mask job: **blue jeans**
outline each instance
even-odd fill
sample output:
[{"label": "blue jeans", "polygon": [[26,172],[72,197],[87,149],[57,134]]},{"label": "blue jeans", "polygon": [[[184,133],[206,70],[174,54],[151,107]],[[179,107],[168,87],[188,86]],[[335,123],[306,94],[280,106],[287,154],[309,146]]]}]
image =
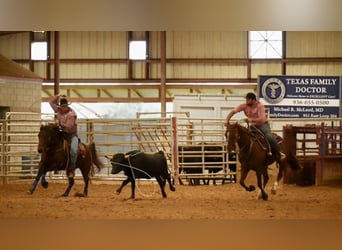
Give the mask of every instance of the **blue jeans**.
[{"label": "blue jeans", "polygon": [[268,141],[269,143],[273,154],[276,156],[280,154],[281,150],[280,146],[274,137],[273,138],[272,132],[270,126],[268,122],[265,123],[261,125],[255,126],[257,128],[263,133],[265,137]]},{"label": "blue jeans", "polygon": [[69,165],[73,168],[77,167],[76,166],[77,157],[78,151],[78,141],[79,143],[78,137],[77,135],[73,135],[71,138],[71,142],[70,155],[70,161],[71,165]]}]

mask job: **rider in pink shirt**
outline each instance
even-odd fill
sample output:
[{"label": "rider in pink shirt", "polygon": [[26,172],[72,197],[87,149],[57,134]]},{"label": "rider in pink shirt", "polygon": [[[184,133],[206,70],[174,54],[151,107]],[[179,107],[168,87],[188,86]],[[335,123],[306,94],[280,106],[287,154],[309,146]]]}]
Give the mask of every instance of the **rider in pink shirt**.
[{"label": "rider in pink shirt", "polygon": [[250,125],[259,126],[267,122],[267,117],[265,111],[264,105],[258,101],[256,101],[251,105],[247,104],[251,101],[249,100],[250,101],[246,101],[246,103],[243,103],[237,106],[234,110],[234,114],[239,112],[244,111],[245,114],[248,118]]},{"label": "rider in pink shirt", "polygon": [[230,120],[234,114],[243,111],[247,118],[248,123],[254,126],[262,132],[269,143],[273,154],[278,161],[286,156],[282,152],[279,144],[273,136],[266,114],[264,105],[257,100],[256,99],[256,95],[253,93],[248,93],[246,96],[246,102],[241,104],[236,107],[227,115],[226,122],[226,126],[229,124]]},{"label": "rider in pink shirt", "polygon": [[51,99],[49,103],[52,108],[56,114],[55,122],[60,127],[67,139],[71,141],[70,156],[70,165],[73,170],[76,166],[77,157],[78,143],[79,141],[77,133],[77,115],[73,109],[69,107],[69,103],[65,95],[62,96],[58,94]]}]

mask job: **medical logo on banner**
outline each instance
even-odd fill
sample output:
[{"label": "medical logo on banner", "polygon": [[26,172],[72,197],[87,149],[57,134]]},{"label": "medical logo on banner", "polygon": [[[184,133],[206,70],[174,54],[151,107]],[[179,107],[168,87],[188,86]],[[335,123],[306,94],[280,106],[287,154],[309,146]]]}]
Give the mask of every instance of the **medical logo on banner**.
[{"label": "medical logo on banner", "polygon": [[317,76],[309,77],[311,76],[260,76],[258,83],[258,93],[260,102],[262,102],[268,110],[270,118],[335,118],[341,116],[341,77],[331,77],[327,76],[323,77]]}]

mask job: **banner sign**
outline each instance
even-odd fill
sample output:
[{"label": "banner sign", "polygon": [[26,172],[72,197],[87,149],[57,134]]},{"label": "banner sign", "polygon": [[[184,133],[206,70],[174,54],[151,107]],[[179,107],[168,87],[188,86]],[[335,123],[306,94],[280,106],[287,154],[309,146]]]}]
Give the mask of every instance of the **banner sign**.
[{"label": "banner sign", "polygon": [[258,94],[260,102],[262,102],[269,111],[270,118],[335,118],[341,116],[341,77],[317,76],[260,76],[258,83]]}]

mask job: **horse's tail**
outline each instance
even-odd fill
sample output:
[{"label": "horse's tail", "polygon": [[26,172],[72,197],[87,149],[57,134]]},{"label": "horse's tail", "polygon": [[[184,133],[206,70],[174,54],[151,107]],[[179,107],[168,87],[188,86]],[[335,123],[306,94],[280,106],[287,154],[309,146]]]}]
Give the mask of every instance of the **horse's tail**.
[{"label": "horse's tail", "polygon": [[92,162],[97,168],[99,172],[104,166],[104,164],[100,161],[96,151],[95,143],[93,141],[91,144],[90,142],[89,148],[91,152],[92,158]]}]

